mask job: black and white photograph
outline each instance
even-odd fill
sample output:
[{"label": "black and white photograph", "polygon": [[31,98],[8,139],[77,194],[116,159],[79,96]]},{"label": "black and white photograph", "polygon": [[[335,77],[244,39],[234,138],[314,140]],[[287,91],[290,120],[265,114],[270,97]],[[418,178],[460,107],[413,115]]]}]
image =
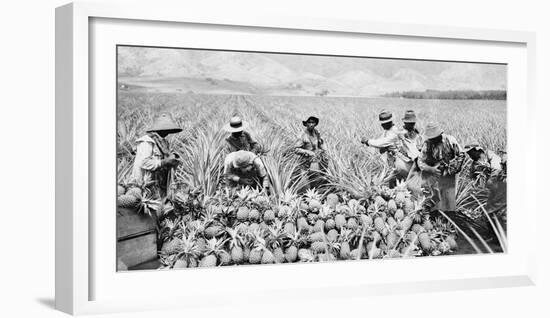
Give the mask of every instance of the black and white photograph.
[{"label": "black and white photograph", "polygon": [[507,253],[507,65],[500,63],[398,59],[381,56],[342,56],[118,45],[116,49],[117,84],[117,186],[117,271],[154,270],[225,266],[353,261],[389,261],[405,258]]}]

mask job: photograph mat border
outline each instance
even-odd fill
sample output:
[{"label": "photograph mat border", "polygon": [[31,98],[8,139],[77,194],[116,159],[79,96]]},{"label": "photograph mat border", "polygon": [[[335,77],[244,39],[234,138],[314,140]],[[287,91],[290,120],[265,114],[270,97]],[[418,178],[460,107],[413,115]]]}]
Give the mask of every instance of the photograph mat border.
[{"label": "photograph mat border", "polygon": [[[535,69],[534,50],[534,34],[526,32],[468,29],[462,28],[408,25],[389,23],[374,23],[355,21],[321,20],[307,20],[285,17],[233,16],[229,22],[228,17],[213,16],[211,12],[202,14],[192,13],[172,7],[157,8],[153,10],[143,5],[122,8],[112,4],[95,4],[77,3],[56,9],[56,308],[69,313],[93,313],[164,308],[161,301],[156,300],[136,306],[135,302],[109,301],[89,301],[88,288],[89,271],[88,254],[89,249],[88,194],[88,132],[88,23],[90,17],[98,17],[162,21],[244,25],[255,27],[280,27],[308,30],[325,30],[343,32],[390,34],[428,37],[511,42],[525,44],[528,56],[527,83],[528,110],[534,111],[534,73]],[[505,278],[473,280],[476,282],[464,282],[463,287],[522,285],[531,283],[534,278],[534,251],[530,250],[529,268],[520,270],[521,275]],[[410,291],[422,291],[422,283],[397,285]],[[357,289],[361,291],[358,295],[366,295],[369,288],[363,286]],[[525,115],[524,122],[535,123],[535,118]],[[530,125],[529,135],[534,136],[535,125]],[[438,283],[438,290],[448,290]],[[528,213],[533,215],[535,210],[531,208]]]}]

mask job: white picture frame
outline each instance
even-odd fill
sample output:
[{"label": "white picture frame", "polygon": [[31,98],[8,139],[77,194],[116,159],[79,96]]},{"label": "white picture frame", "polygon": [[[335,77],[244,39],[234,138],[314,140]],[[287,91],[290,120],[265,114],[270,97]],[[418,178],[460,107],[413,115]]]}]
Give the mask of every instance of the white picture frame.
[{"label": "white picture frame", "polygon": [[[516,85],[521,91],[512,102],[517,107],[509,117],[510,161],[509,167],[512,183],[508,195],[511,208],[521,206],[526,219],[535,219],[536,206],[524,196],[521,187],[535,181],[535,167],[524,163],[535,156],[536,147],[532,147],[535,124],[534,86],[535,82],[535,34],[530,32],[492,30],[326,19],[299,19],[280,16],[226,15],[209,12],[191,12],[177,6],[152,7],[139,4],[121,7],[114,2],[107,4],[95,4],[80,2],[56,8],[56,270],[56,308],[69,314],[84,314],[155,309],[173,307],[226,305],[236,301],[238,296],[246,295],[248,301],[265,302],[268,294],[274,303],[296,299],[317,299],[331,295],[338,298],[409,292],[440,291],[532,285],[535,281],[535,244],[525,244],[524,250],[511,248],[507,255],[486,257],[482,260],[488,266],[513,261],[512,265],[490,271],[469,272],[463,275],[433,272],[433,279],[421,279],[414,281],[383,279],[370,283],[347,276],[340,280],[331,280],[322,286],[309,285],[305,287],[291,284],[291,288],[269,287],[248,291],[240,289],[238,295],[225,293],[223,289],[179,298],[149,297],[138,300],[111,296],[103,299],[92,286],[100,273],[94,266],[94,249],[98,241],[90,238],[94,226],[90,214],[96,204],[89,196],[99,179],[90,168],[95,158],[91,148],[98,132],[93,130],[96,124],[91,120],[90,63],[91,24],[94,19],[113,19],[138,21],[142,23],[165,22],[224,27],[237,26],[261,30],[311,31],[345,35],[358,34],[444,41],[468,42],[473,41],[517,46],[521,52],[520,58],[526,65],[518,72],[525,75]],[[166,272],[126,274],[121,282],[139,280],[147,283],[154,277],[164,280],[181,279],[182,271]],[[248,271],[256,278],[276,272],[275,277],[285,274],[269,266],[254,269],[247,267],[222,271],[229,281]],[[536,236],[535,225],[511,217],[510,222],[518,221],[518,232],[522,235],[511,236],[509,240],[528,241]],[[316,271],[335,270],[345,268],[352,273],[360,271],[363,262],[336,265],[326,264],[313,265]],[[421,269],[433,263],[443,266],[450,260],[426,258],[409,265]],[[202,271],[190,271],[194,276],[220,277],[214,268]],[[312,265],[293,265],[284,268],[305,274],[303,267]],[[467,265],[474,261],[470,258],[454,258],[453,262]],[[391,267],[407,266],[404,260],[391,263]],[[381,262],[370,267],[383,271]],[[527,140],[522,145],[514,140]],[[104,118],[112,123],[115,118]]]}]

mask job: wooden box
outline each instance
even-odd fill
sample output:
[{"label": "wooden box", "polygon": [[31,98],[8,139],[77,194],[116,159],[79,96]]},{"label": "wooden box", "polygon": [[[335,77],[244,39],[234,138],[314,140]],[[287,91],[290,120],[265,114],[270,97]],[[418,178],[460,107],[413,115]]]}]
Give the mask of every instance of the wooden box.
[{"label": "wooden box", "polygon": [[157,230],[155,221],[152,217],[138,213],[131,209],[117,208],[117,270],[126,270],[129,268],[135,267],[141,264],[150,262],[157,259]]}]

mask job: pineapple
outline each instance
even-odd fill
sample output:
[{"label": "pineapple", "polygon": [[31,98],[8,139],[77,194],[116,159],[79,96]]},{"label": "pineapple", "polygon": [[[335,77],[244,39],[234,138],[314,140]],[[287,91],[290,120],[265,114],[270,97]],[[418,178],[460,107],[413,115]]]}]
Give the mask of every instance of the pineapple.
[{"label": "pineapple", "polygon": [[302,217],[297,220],[297,226],[300,231],[305,229],[309,230],[309,225],[306,219],[307,218]]},{"label": "pineapple", "polygon": [[388,251],[385,257],[388,258],[400,258],[401,256],[400,252],[396,250],[392,250],[394,249]]},{"label": "pineapple", "polygon": [[327,249],[325,248],[327,247],[325,242],[320,242],[316,241],[312,243],[311,246],[312,251],[316,253],[321,253],[326,252]]},{"label": "pineapple", "polygon": [[392,200],[389,200],[387,204],[387,209],[390,214],[394,214],[397,209],[397,205],[395,200],[394,202],[393,198]]},{"label": "pineapple", "polygon": [[254,249],[250,250],[249,257],[249,263],[252,264],[260,264],[262,260],[263,254],[263,250],[260,248],[252,248]]},{"label": "pineapple", "polygon": [[433,229],[434,227],[430,220],[426,219],[423,224],[422,227],[428,231],[434,230]]},{"label": "pineapple", "polygon": [[265,248],[263,252],[261,260],[261,264],[271,264],[275,263],[275,257],[274,255],[269,249]]},{"label": "pineapple", "polygon": [[335,225],[336,229],[340,230],[341,229],[347,224],[345,216],[341,214],[337,214],[335,217]]},{"label": "pineapple", "polygon": [[[321,196],[317,191],[316,189],[308,189],[305,194],[306,200],[309,203],[311,203],[311,201],[315,201],[320,202],[322,198],[321,197]],[[319,204],[320,206],[320,203]]]},{"label": "pineapple", "polygon": [[187,268],[188,266],[188,264],[186,260],[184,259],[178,259],[175,263],[173,267],[175,269],[183,268]]},{"label": "pineapple", "polygon": [[338,238],[338,233],[335,229],[331,229],[327,234],[327,238],[329,242],[336,242]]},{"label": "pineapple", "polygon": [[253,209],[249,211],[248,218],[252,221],[259,221],[260,219],[260,213],[257,209]]},{"label": "pineapple", "polygon": [[341,243],[340,248],[339,254],[340,258],[345,260],[350,258],[350,253],[351,253],[350,249],[349,242],[345,241]]},{"label": "pineapple", "polygon": [[238,264],[243,263],[244,259],[243,247],[245,243],[243,238],[237,229],[230,229],[230,228],[225,231],[229,234],[230,238],[230,242],[229,246],[230,250],[230,256],[233,263]]},{"label": "pineapple", "polygon": [[404,212],[407,214],[413,211],[415,207],[414,203],[410,198],[406,198],[403,207]]},{"label": "pineapple", "polygon": [[357,219],[354,217],[350,217],[347,222],[346,227],[353,230],[357,229],[358,227]]},{"label": "pineapple", "polygon": [[178,238],[175,238],[163,244],[161,251],[166,254],[169,255],[178,253],[181,250],[182,246],[182,240]]},{"label": "pineapple", "polygon": [[399,241],[399,237],[395,232],[391,232],[387,235],[386,240],[386,245],[390,248],[394,248],[394,247],[397,243]]},{"label": "pineapple", "polygon": [[350,258],[354,260],[357,260],[363,258],[365,255],[364,249],[362,249],[356,248],[358,249],[353,249],[350,253]]},{"label": "pineapple", "polygon": [[374,222],[371,216],[363,214],[361,214],[360,217],[361,225],[363,226],[370,227]]},{"label": "pineapple", "polygon": [[243,248],[239,246],[235,246],[231,248],[230,257],[231,255],[231,260],[236,264],[240,264],[242,263],[244,259],[244,255]]},{"label": "pineapple", "polygon": [[404,210],[400,209],[399,210],[398,208],[394,214],[394,218],[398,221],[402,221],[405,216]]},{"label": "pineapple", "polygon": [[277,217],[281,219],[287,218],[288,217],[292,214],[292,209],[288,206],[286,206],[282,205],[284,206],[280,206],[277,213]]},{"label": "pineapple", "polygon": [[408,231],[411,227],[413,223],[412,219],[408,216],[404,216],[406,217],[401,221],[401,229],[404,231]]},{"label": "pineapple", "polygon": [[307,219],[309,224],[314,225],[319,218],[318,214],[314,213],[308,213],[307,215]]},{"label": "pineapple", "polygon": [[289,235],[293,234],[296,230],[296,225],[295,227],[294,223],[288,222],[284,224],[284,232],[288,235]]},{"label": "pineapple", "polygon": [[339,199],[337,195],[333,193],[327,195],[326,202],[330,208],[334,210],[335,209],[337,204],[339,203]]},{"label": "pineapple", "polygon": [[126,194],[122,195],[117,198],[117,206],[123,208],[129,208],[131,209],[135,208],[139,205],[140,201],[139,199],[132,195]]},{"label": "pineapple", "polygon": [[437,249],[442,253],[446,253],[450,252],[451,248],[449,243],[448,242],[444,240],[445,241],[441,241],[437,246]]},{"label": "pineapple", "polygon": [[267,223],[273,222],[275,219],[275,212],[273,210],[269,209],[265,211],[263,217],[263,221]]},{"label": "pineapple", "polygon": [[376,196],[374,202],[378,209],[385,209],[387,207],[387,203],[382,196]]},{"label": "pineapple", "polygon": [[137,187],[131,187],[126,191],[126,195],[130,195],[133,196],[138,199],[141,199],[142,197],[143,192],[141,188]]},{"label": "pineapple", "polygon": [[423,232],[426,232],[425,228],[419,224],[414,224],[412,227],[412,231],[416,233],[417,234],[419,234]]},{"label": "pineapple", "polygon": [[294,262],[297,260],[298,254],[298,250],[296,246],[295,245],[291,245],[285,250],[285,254],[284,256],[287,262]]},{"label": "pineapple", "polygon": [[390,229],[396,229],[398,225],[396,220],[392,217],[389,217],[386,222],[387,222],[388,225]]},{"label": "pineapple", "polygon": [[227,251],[223,250],[221,252],[220,250],[218,257],[219,257],[220,265],[226,265],[230,263],[232,259],[232,257]]},{"label": "pineapple", "polygon": [[308,241],[311,242],[323,242],[325,235],[323,232],[315,232],[311,234],[310,234],[308,238]]},{"label": "pineapple", "polygon": [[282,249],[282,248],[279,247],[275,249],[274,248],[273,253],[275,261],[275,263],[284,263],[285,261],[285,255]]},{"label": "pineapple", "polygon": [[320,202],[317,200],[313,199],[309,201],[308,207],[310,211],[315,212],[319,212],[321,210],[322,206]]},{"label": "pineapple", "polygon": [[242,222],[246,221],[249,217],[249,211],[248,207],[244,206],[242,207],[240,207],[237,212],[237,219]]},{"label": "pineapple", "polygon": [[322,232],[324,231],[325,223],[323,220],[317,220],[317,221],[313,227],[313,231],[316,232]]},{"label": "pineapple", "polygon": [[451,250],[456,250],[458,247],[456,241],[454,237],[450,235],[451,236],[446,236],[448,237],[444,240],[448,243]]},{"label": "pineapple", "polygon": [[374,226],[377,232],[378,231],[381,235],[386,226],[384,220],[383,221],[382,217],[378,217],[374,219]]},{"label": "pineapple", "polygon": [[420,232],[422,233],[418,234],[418,240],[420,244],[420,245],[425,252],[428,252],[432,250],[431,238],[430,237],[426,232]]},{"label": "pineapple", "polygon": [[209,254],[211,255],[207,255],[201,259],[199,266],[202,267],[215,267],[217,263],[217,259],[215,255]]},{"label": "pineapple", "polygon": [[335,220],[331,218],[330,218],[326,220],[325,225],[325,229],[327,232],[335,228],[336,227]]},{"label": "pineapple", "polygon": [[223,230],[223,229],[221,226],[213,224],[206,228],[204,232],[205,237],[209,239],[213,238],[221,234]]},{"label": "pineapple", "polygon": [[310,262],[314,261],[314,256],[310,250],[308,249],[299,249],[298,252],[298,258],[303,262]]}]

